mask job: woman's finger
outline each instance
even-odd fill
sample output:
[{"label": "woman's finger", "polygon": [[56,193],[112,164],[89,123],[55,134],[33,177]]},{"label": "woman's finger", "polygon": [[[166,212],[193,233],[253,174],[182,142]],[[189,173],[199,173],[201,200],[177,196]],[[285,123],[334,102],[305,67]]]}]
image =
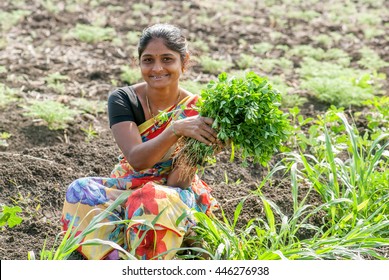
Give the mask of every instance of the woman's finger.
[{"label": "woman's finger", "polygon": [[196,136],[196,139],[201,142],[202,142],[207,145],[211,146],[212,145],[212,141],[211,141],[207,138],[204,136],[199,134],[199,135]]},{"label": "woman's finger", "polygon": [[202,121],[203,122],[208,125],[212,125],[213,121],[214,121],[214,119],[207,117],[200,117],[200,118]]},{"label": "woman's finger", "polygon": [[204,130],[205,135],[208,139],[213,140],[212,142],[217,139],[217,134],[214,129],[213,129],[209,126],[204,124],[199,128],[201,128],[203,132]]}]

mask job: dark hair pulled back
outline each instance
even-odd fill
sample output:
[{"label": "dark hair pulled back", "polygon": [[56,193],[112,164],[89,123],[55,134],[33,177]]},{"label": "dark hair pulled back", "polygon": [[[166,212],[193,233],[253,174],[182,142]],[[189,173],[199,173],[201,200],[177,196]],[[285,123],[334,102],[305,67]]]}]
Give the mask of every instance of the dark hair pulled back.
[{"label": "dark hair pulled back", "polygon": [[179,28],[173,25],[167,24],[156,24],[144,29],[139,41],[138,48],[138,55],[139,59],[149,43],[153,39],[159,38],[163,40],[166,47],[171,50],[179,53],[182,62],[184,62],[187,52],[187,42],[185,37]]}]

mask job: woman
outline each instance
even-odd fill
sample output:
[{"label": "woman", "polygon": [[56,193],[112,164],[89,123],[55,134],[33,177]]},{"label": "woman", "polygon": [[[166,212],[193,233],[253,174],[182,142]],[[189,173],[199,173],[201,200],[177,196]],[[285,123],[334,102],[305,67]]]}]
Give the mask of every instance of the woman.
[{"label": "woman", "polygon": [[[211,127],[213,119],[200,117],[193,108],[198,97],[179,87],[179,79],[188,65],[189,57],[186,40],[177,27],[164,24],[157,24],[145,29],[139,41],[138,50],[140,69],[145,82],[119,89],[111,93],[108,100],[108,108],[110,125],[114,138],[122,153],[119,164],[113,170],[110,178],[82,178],[75,181],[68,188],[64,205],[62,219],[63,227],[65,231],[73,219],[79,233],[86,227],[93,217],[111,205],[119,195],[128,190],[131,192],[125,204],[115,210],[105,221],[117,221],[118,217],[130,220],[126,225],[105,226],[87,235],[84,240],[97,239],[114,241],[128,250],[135,248],[136,257],[140,259],[164,258],[169,259],[175,255],[174,248],[179,248],[193,221],[189,216],[181,218],[192,209],[210,214],[217,202],[211,197],[209,187],[197,177],[179,180],[179,167],[173,167],[172,162],[177,140],[182,136],[194,138],[206,144],[210,145],[216,141],[216,133]],[[119,259],[118,251],[107,245],[81,246],[78,250],[88,259]],[[144,221],[155,222],[154,229],[150,229]]]}]

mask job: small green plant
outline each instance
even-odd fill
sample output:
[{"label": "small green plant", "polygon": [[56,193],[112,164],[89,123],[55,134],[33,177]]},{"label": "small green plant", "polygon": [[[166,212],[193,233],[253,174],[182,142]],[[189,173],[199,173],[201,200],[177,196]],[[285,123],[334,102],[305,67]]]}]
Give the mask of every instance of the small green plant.
[{"label": "small green plant", "polygon": [[86,136],[85,140],[88,142],[92,141],[93,139],[98,137],[98,133],[97,132],[94,128],[92,124],[91,123],[87,129],[83,128],[80,129],[86,134]]},{"label": "small green plant", "polygon": [[17,101],[16,92],[16,90],[8,87],[5,85],[1,83],[0,84],[0,108],[2,108],[9,104],[10,103]]},{"label": "small green plant", "polygon": [[68,126],[68,122],[73,121],[75,115],[79,114],[79,111],[72,109],[65,105],[56,101],[49,100],[41,101],[36,100],[27,105],[23,106],[26,111],[25,115],[30,116],[44,120],[47,124],[48,128],[52,130],[64,129]]},{"label": "small green plant", "polygon": [[328,62],[320,62],[313,59],[304,59],[300,69],[296,69],[303,79],[301,83],[301,88],[306,89],[320,100],[329,104],[332,104],[336,106],[361,105],[363,101],[370,99],[376,94],[380,93],[381,83],[383,76],[376,74],[341,66],[341,65]]},{"label": "small green plant", "polygon": [[208,56],[202,56],[199,58],[200,62],[200,63],[205,72],[207,72],[213,74],[218,74],[222,72],[226,71],[232,67],[232,63],[225,60],[218,59],[214,59]]},{"label": "small green plant", "polygon": [[93,100],[89,100],[85,98],[77,98],[71,101],[72,106],[73,105],[79,110],[93,115],[97,115],[100,113],[104,113],[106,109],[107,105],[107,101]]},{"label": "small green plant", "polygon": [[59,8],[58,4],[51,0],[40,0],[41,5],[49,12],[54,14],[58,14],[60,12],[60,8]]},{"label": "small green plant", "polygon": [[112,40],[116,35],[116,33],[115,29],[106,27],[106,28],[90,25],[81,24],[77,24],[74,28],[69,31],[69,34],[73,37],[81,41],[89,43],[95,43],[108,40]]},{"label": "small green plant", "polygon": [[65,75],[60,74],[59,72],[56,72],[51,74],[47,77],[45,79],[46,82],[48,87],[52,89],[56,92],[62,94],[66,93],[65,92],[65,85],[61,82],[64,81],[70,80],[69,79],[69,77]]},{"label": "small green plant", "polygon": [[311,39],[316,43],[322,46],[327,49],[332,47],[334,45],[334,41],[332,37],[330,35],[324,34],[320,34],[316,36],[311,37],[313,38]]},{"label": "small green plant", "polygon": [[283,57],[279,58],[275,58],[263,59],[259,60],[259,62],[258,67],[263,71],[267,73],[271,73],[273,71],[278,67],[278,68],[282,69],[283,72],[287,72],[287,73],[291,71],[293,67],[293,62],[286,58]]},{"label": "small green plant", "polygon": [[294,47],[287,52],[287,56],[289,57],[293,56],[304,57],[306,58],[307,57],[313,58],[320,61],[321,60],[323,60],[325,56],[325,52],[324,50],[320,48],[316,48],[309,45],[299,45]]},{"label": "small green plant", "polygon": [[368,40],[370,40],[375,37],[382,36],[386,34],[385,29],[379,29],[376,27],[366,27],[363,29],[364,37]]},{"label": "small green plant", "polygon": [[149,11],[150,7],[150,6],[143,3],[136,3],[132,5],[132,9],[135,11],[143,13]]},{"label": "small green plant", "polygon": [[253,45],[253,51],[258,54],[262,55],[266,54],[266,53],[271,51],[274,47],[271,43],[267,42],[262,42]]},{"label": "small green plant", "polygon": [[281,107],[284,108],[291,108],[296,107],[294,106],[300,107],[305,103],[307,102],[307,98],[301,96],[293,92],[293,88],[286,84],[285,80],[280,76],[271,76],[273,77],[269,77],[269,79],[273,85],[280,93],[282,98],[281,101]]},{"label": "small green plant", "polygon": [[29,15],[30,13],[31,15],[31,11],[23,10],[15,10],[11,12],[0,11],[0,29],[1,29],[6,32],[14,26],[18,24],[24,17]]},{"label": "small green plant", "polygon": [[238,58],[236,61],[237,66],[238,64],[239,69],[247,69],[252,67],[257,64],[257,60],[254,56],[242,53]]},{"label": "small green plant", "polygon": [[138,68],[132,68],[126,65],[124,66],[122,66],[121,69],[122,72],[120,76],[121,80],[129,84],[130,85],[134,84],[140,81],[142,77],[140,72]]},{"label": "small green plant", "polygon": [[372,93],[367,91],[360,87],[353,85],[352,81],[341,78],[312,78],[301,82],[301,88],[306,89],[311,92],[320,100],[328,104],[331,104],[337,106],[346,106],[353,105],[360,106],[362,102],[369,99],[373,97]]},{"label": "small green plant", "polygon": [[194,94],[195,94],[199,95],[202,89],[203,90],[206,86],[207,85],[191,80],[182,80],[184,81],[180,81],[180,86],[181,86],[185,89]]},{"label": "small green plant", "polygon": [[382,68],[385,67],[389,66],[389,62],[387,62],[381,59],[377,53],[373,50],[367,47],[365,47],[360,50],[362,57],[358,62],[358,64],[364,67],[364,68],[377,71]]},{"label": "small green plant", "polygon": [[349,66],[351,58],[349,56],[346,52],[340,49],[336,48],[329,48],[325,53],[323,57],[323,60],[328,61],[330,61],[341,65],[346,67]]},{"label": "small green plant", "polygon": [[18,225],[23,221],[23,217],[18,216],[18,213],[22,213],[22,209],[18,206],[14,206],[10,207],[6,205],[0,205],[1,209],[0,214],[0,227],[3,231],[6,225],[8,225],[8,227],[12,228]]},{"label": "small green plant", "polygon": [[204,41],[200,39],[197,38],[195,41],[191,42],[191,46],[197,51],[204,52],[209,52],[209,48],[208,44]]},{"label": "small green plant", "polygon": [[303,21],[309,22],[313,19],[321,15],[315,11],[311,10],[304,10],[306,11],[298,10],[293,10],[295,11],[290,11],[287,15],[288,18],[296,19],[301,20],[305,20]]},{"label": "small green plant", "polygon": [[0,135],[0,147],[8,147],[7,139],[9,139],[12,135],[10,133],[6,132],[1,132]]},{"label": "small green plant", "polygon": [[128,32],[126,36],[127,42],[131,45],[136,45],[138,42],[140,36],[140,32],[136,31],[132,31]]},{"label": "small green plant", "polygon": [[370,130],[372,135],[371,134],[372,139],[375,139],[384,133],[389,131],[389,96],[384,96],[380,97],[375,97],[372,99],[367,100],[362,104],[369,106],[369,113],[365,116],[368,122],[367,126]]}]

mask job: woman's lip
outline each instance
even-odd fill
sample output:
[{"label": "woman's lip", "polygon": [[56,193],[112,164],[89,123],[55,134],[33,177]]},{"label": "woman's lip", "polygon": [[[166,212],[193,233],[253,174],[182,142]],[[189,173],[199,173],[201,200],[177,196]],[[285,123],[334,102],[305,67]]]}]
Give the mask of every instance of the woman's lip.
[{"label": "woman's lip", "polygon": [[168,77],[169,75],[170,74],[166,74],[162,75],[157,75],[159,76],[155,75],[150,76],[150,78],[155,79],[161,79],[165,77]]}]

